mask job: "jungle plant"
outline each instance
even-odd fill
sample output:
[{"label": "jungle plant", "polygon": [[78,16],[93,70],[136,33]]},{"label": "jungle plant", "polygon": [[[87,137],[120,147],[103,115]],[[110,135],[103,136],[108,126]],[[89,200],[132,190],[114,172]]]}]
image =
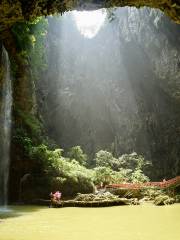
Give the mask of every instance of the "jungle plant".
[{"label": "jungle plant", "polygon": [[49,150],[47,146],[43,144],[33,148],[32,151],[31,156],[39,161],[40,161],[41,164],[46,173],[50,177],[51,181],[51,188],[61,189],[64,195],[72,196],[79,192],[84,193],[86,193],[93,192],[94,186],[92,179],[92,171],[79,164],[79,162],[75,160],[69,161],[69,159],[62,156],[63,150],[61,149]]},{"label": "jungle plant", "polygon": [[67,154],[67,155],[70,159],[74,159],[81,165],[86,166],[87,164],[87,156],[84,152],[83,154],[83,151],[80,146],[74,146],[76,147],[72,147]]}]

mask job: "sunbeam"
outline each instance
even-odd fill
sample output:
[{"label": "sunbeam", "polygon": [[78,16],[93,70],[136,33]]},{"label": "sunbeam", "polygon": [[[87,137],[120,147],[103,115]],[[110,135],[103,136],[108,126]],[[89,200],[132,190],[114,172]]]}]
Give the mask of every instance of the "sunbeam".
[{"label": "sunbeam", "polygon": [[100,29],[102,27],[107,15],[105,10],[97,10],[95,11],[74,11],[73,15],[78,29],[82,35],[87,38],[91,38],[90,39],[96,36]]}]

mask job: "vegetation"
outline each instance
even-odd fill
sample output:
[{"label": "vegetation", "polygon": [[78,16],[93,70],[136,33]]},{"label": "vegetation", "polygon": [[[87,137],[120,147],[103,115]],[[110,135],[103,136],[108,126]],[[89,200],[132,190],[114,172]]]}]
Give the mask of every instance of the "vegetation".
[{"label": "vegetation", "polygon": [[[62,191],[63,197],[75,197],[75,199],[67,203],[68,207],[79,201],[81,202],[82,206],[86,206],[85,202],[104,202],[108,201],[108,203],[118,205],[123,203],[126,204],[139,204],[139,198],[143,201],[149,200],[153,200],[155,205],[162,205],[171,204],[180,200],[172,197],[163,190],[159,190],[153,187],[142,190],[138,189],[130,190],[116,189],[110,193],[107,192],[99,194],[93,194],[95,191],[95,185],[100,185],[104,186],[111,183],[124,183],[128,182],[137,183],[142,183],[150,180],[143,172],[143,167],[149,164],[142,156],[135,153],[122,155],[121,157],[116,158],[109,152],[101,150],[96,154],[95,158],[96,166],[93,168],[87,168],[87,156],[83,151],[80,146],[73,147],[65,154],[63,149],[54,148],[50,149],[44,144],[33,146],[32,142],[27,138],[23,138],[23,143],[26,147],[26,151],[34,162],[31,174],[33,181],[31,179],[29,184],[33,195],[29,194],[28,184],[26,182],[23,189],[23,200],[27,200],[26,197],[33,199],[41,196],[47,198],[49,192],[58,190]],[[42,188],[46,183],[46,189]],[[113,165],[110,164],[112,159]],[[40,173],[41,177],[38,176]]]},{"label": "vegetation", "polygon": [[[148,180],[148,177],[144,175],[140,166],[145,164],[138,164],[144,159],[136,154],[136,160],[139,159],[136,168],[132,169],[122,168],[121,161],[113,157],[111,153],[102,150],[96,154],[96,168],[87,168],[87,155],[83,151],[80,146],[73,147],[65,154],[63,149],[47,147],[46,143],[34,146],[32,141],[26,136],[22,137],[20,132],[18,140],[24,147],[26,155],[33,162],[30,175],[33,180],[29,180],[24,184],[23,191],[24,191],[23,198],[47,197],[50,192],[58,189],[63,192],[63,196],[72,197],[79,193],[93,193],[95,189],[95,185],[106,185],[110,183],[133,182],[143,182]],[[118,163],[120,168],[115,171],[113,167],[114,165],[110,166],[110,162],[111,158],[116,164],[116,170]],[[28,185],[35,194],[31,195],[28,191]],[[42,187],[45,183],[47,188]],[[132,158],[131,153],[129,158]],[[27,182],[31,181],[31,183]]]},{"label": "vegetation", "polygon": [[78,194],[74,200],[79,201],[96,201],[111,200],[117,200],[118,198],[118,197],[108,192],[100,194],[94,195],[96,194]]},{"label": "vegetation", "polygon": [[162,194],[164,195],[160,195],[155,198],[154,203],[154,204],[158,206],[162,205],[166,205],[173,204],[175,201],[175,199],[171,197],[168,196],[168,195]]},{"label": "vegetation", "polygon": [[23,22],[15,24],[12,29],[13,34],[16,42],[16,46],[19,53],[19,55],[24,61],[27,65],[30,64],[31,69],[33,73],[33,77],[36,79],[40,76],[41,72],[46,69],[47,65],[46,56],[46,39],[48,23],[46,19],[44,17],[40,17],[35,20],[30,22]]},{"label": "vegetation", "polygon": [[86,166],[87,164],[87,159],[88,159],[86,154],[83,153],[83,151],[80,146],[74,146],[76,147],[72,147],[67,154],[67,155],[70,159],[74,159],[81,165]]},{"label": "vegetation", "polygon": [[152,165],[142,157],[144,156],[139,155],[136,153],[129,154],[125,154],[118,158],[113,157],[112,153],[106,151],[100,150],[96,155],[95,159],[96,167],[94,170],[95,172],[95,180],[97,184],[103,183],[105,185],[111,183],[131,182],[136,183],[141,182],[145,182],[149,181],[149,178],[145,175],[143,171],[144,167],[150,165],[148,166]]},{"label": "vegetation", "polygon": [[32,158],[37,159],[37,161],[40,161],[38,165],[42,167],[44,169],[45,175],[49,177],[49,186],[52,192],[52,190],[61,189],[61,190],[65,196],[72,196],[79,192],[84,193],[93,192],[94,186],[91,176],[91,171],[87,169],[82,165],[80,165],[78,161],[76,159],[72,159],[66,158],[62,156],[63,150],[61,149],[50,150],[43,144],[36,147],[33,147],[31,153]]}]

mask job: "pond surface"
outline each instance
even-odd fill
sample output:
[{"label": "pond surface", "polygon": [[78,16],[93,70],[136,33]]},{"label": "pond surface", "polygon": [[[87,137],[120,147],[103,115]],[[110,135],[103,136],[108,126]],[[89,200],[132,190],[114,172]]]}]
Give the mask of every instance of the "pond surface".
[{"label": "pond surface", "polygon": [[0,210],[0,240],[49,240],[53,239],[60,240],[117,240],[180,240],[180,204],[174,204],[176,205],[158,207],[150,204],[145,204],[140,206],[123,206],[103,208],[65,208],[59,209],[42,207],[26,206],[11,207],[11,211],[4,211]]}]

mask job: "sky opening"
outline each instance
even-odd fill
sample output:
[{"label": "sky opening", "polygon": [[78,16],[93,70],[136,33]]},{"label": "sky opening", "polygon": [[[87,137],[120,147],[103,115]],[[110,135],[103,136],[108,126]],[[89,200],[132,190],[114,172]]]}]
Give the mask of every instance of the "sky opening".
[{"label": "sky opening", "polygon": [[90,11],[74,11],[73,14],[76,24],[77,28],[81,34],[85,37],[90,39],[96,36],[99,31],[103,25],[105,21],[106,17],[106,11],[101,9],[102,10]]}]

